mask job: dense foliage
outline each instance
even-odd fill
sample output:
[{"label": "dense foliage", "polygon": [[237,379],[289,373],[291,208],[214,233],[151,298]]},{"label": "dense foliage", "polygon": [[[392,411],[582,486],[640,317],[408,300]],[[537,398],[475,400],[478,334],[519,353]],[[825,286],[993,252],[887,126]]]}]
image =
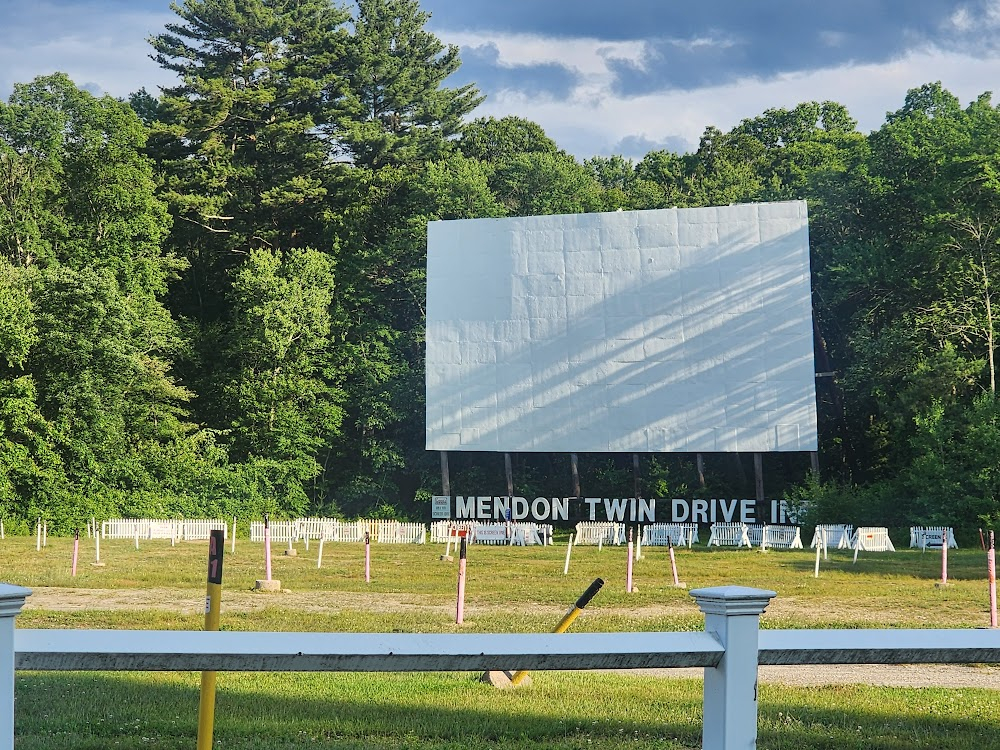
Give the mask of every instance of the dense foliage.
[{"label": "dense foliage", "polygon": [[[1000,521],[1000,405],[997,401],[995,286],[1000,236],[1000,112],[987,93],[966,107],[936,83],[913,89],[877,132],[861,134],[845,108],[829,101],[768,110],[725,133],[708,126],[694,153],[651,152],[637,163],[615,155],[576,161],[534,123],[516,117],[473,119],[481,97],[472,86],[448,87],[459,54],[429,33],[417,0],[358,0],[350,13],[328,0],[186,0],[175,6],[176,20],[151,40],[155,59],[179,78],[157,98],[142,90],[125,101],[94,97],[58,73],[18,86],[0,109],[0,514],[13,521],[43,514],[65,530],[91,515],[295,513],[417,515],[439,483],[437,456],[423,450],[423,320],[426,225],[429,220],[722,204],[795,198],[809,200],[818,371],[835,375],[819,379],[822,477],[807,479],[809,457],[767,456],[767,494],[810,500],[814,519],[895,524],[945,522],[969,528]],[[646,494],[752,494],[743,457],[707,456],[703,487],[692,456],[644,458],[639,491]],[[515,456],[517,493],[566,494],[570,477],[566,456]],[[631,494],[631,456],[583,456],[580,477],[586,494]],[[452,456],[453,487],[504,494],[503,460],[493,455]]]}]

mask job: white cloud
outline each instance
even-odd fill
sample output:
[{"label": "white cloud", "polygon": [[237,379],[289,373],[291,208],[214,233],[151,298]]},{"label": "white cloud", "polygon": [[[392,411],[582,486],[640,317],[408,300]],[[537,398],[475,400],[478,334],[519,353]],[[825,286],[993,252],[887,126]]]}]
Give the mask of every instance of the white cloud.
[{"label": "white cloud", "polygon": [[0,97],[6,98],[15,83],[27,82],[38,76],[60,71],[67,73],[77,85],[121,97],[144,86],[153,94],[157,86],[170,84],[174,77],[148,58],[152,49],[145,39],[162,30],[165,23],[177,19],[171,12],[118,11],[112,18],[107,10],[96,4],[57,5],[43,1],[4,10],[5,41],[0,44]]},{"label": "white cloud", "polygon": [[[511,66],[558,62],[581,72],[581,80],[568,97],[533,96],[511,89],[493,92],[475,114],[482,117],[514,114],[538,122],[558,144],[582,158],[611,152],[616,144],[629,137],[632,142],[663,142],[680,136],[693,150],[706,126],[713,125],[726,131],[745,118],[755,116],[772,107],[793,107],[802,101],[836,101],[845,105],[865,132],[881,127],[886,113],[900,107],[908,89],[937,80],[964,102],[970,101],[1000,80],[1000,58],[984,58],[927,47],[882,64],[853,64],[807,72],[788,73],[765,80],[748,77],[723,85],[691,90],[670,90],[638,96],[615,94],[608,58],[620,55],[640,66],[648,63],[644,41],[610,44],[594,39],[549,39],[516,35],[454,34],[439,32],[445,41],[461,44],[492,42],[500,52],[501,64]],[[624,154],[638,159],[644,154]]]},{"label": "white cloud", "polygon": [[448,43],[474,48],[489,46],[497,48],[499,65],[510,68],[555,63],[574,71],[585,77],[610,79],[609,59],[625,61],[641,69],[647,49],[646,43],[640,40],[617,42],[607,41],[594,38],[555,38],[532,34],[492,34],[472,32],[456,32],[440,31],[439,36]]}]

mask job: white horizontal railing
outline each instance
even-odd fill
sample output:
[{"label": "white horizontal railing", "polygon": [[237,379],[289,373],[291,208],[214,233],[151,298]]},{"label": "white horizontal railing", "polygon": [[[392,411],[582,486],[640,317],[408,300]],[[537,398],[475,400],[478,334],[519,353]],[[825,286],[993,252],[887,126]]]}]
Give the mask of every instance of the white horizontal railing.
[{"label": "white horizontal railing", "polygon": [[626,640],[609,634],[427,634],[370,633],[252,632],[61,630],[15,630],[16,668],[33,670],[218,671],[306,671],[377,672],[440,671],[621,669],[716,666],[725,652],[720,643],[707,633],[640,633]]},{"label": "white horizontal railing", "polygon": [[298,633],[16,629],[13,623],[30,590],[0,583],[0,750],[13,749],[14,669],[51,670],[212,671],[340,671],[363,672],[614,669],[704,667],[703,750],[744,750],[755,747],[757,728],[757,667],[763,665],[901,663],[1000,663],[1000,630],[759,630],[759,617],[775,592],[734,586],[690,591],[705,616],[705,632],[534,634],[498,634]]}]

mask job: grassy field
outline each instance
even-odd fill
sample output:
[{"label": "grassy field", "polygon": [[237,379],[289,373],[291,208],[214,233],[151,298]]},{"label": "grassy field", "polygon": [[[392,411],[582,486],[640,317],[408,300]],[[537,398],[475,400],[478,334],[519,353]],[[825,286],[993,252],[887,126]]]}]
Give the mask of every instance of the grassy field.
[{"label": "grassy field", "polygon": [[[228,748],[486,748],[491,746],[573,748],[698,748],[701,728],[701,681],[616,673],[537,673],[530,688],[498,692],[470,674],[219,674],[216,746]],[[637,593],[625,592],[625,549],[575,547],[568,575],[563,575],[566,545],[544,548],[472,547],[469,552],[465,624],[455,625],[456,564],[438,560],[444,546],[372,545],[372,581],[364,581],[363,544],[325,545],[322,570],[316,567],[316,545],[289,558],[276,546],[273,572],[286,590],[277,595],[254,592],[254,580],[263,577],[262,546],[239,539],[234,555],[226,548],[222,623],[224,629],[437,632],[547,632],[596,576],[608,582],[574,626],[573,631],[693,630],[703,628],[703,620],[687,591],[673,588],[667,549],[646,547],[634,570]],[[763,627],[981,627],[988,624],[985,554],[976,548],[950,552],[949,587],[940,589],[940,552],[863,553],[855,566],[848,551],[832,552],[813,578],[814,552],[711,550],[676,550],[680,577],[690,588],[734,584],[773,589],[779,593],[762,620]],[[54,538],[38,553],[33,538],[0,541],[4,579],[36,590],[17,623],[21,627],[201,628],[208,545],[145,541],[137,552],[129,541],[102,543],[103,568],[93,567],[93,542],[82,540],[78,576],[70,577],[72,540]],[[760,748],[1000,748],[1000,721],[995,690],[893,689],[862,685],[803,689],[763,683],[760,690]],[[197,674],[19,673],[16,681],[18,750],[86,748],[193,748],[197,719]]]}]

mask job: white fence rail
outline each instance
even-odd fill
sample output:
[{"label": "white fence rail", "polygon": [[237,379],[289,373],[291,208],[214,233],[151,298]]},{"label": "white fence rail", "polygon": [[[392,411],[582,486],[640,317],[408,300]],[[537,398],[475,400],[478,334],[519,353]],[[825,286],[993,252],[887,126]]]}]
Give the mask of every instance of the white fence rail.
[{"label": "white fence rail", "polygon": [[943,546],[945,538],[947,538],[949,548],[957,548],[957,542],[955,541],[954,532],[951,527],[910,527],[910,548],[918,548],[925,550],[928,548],[939,549]]},{"label": "white fence rail", "polygon": [[670,544],[676,546],[686,546],[690,548],[693,544],[699,542],[698,533],[698,525],[691,523],[655,523],[642,526],[641,545],[666,546]]},{"label": "white fence rail", "polygon": [[[704,667],[703,750],[743,750],[757,746],[757,667],[763,665],[897,663],[1000,663],[1000,630],[793,630],[759,631],[759,617],[776,592],[740,587],[724,587],[694,590],[691,594],[706,617],[704,633],[455,634],[398,634],[207,632],[201,631],[15,630],[14,621],[31,590],[0,583],[0,750],[14,750],[14,669],[37,670],[228,671],[342,671],[365,672],[613,669]],[[17,710],[33,710],[22,698]]]},{"label": "white fence rail", "polygon": [[802,549],[801,534],[800,527],[789,525],[752,524],[748,526],[748,537],[751,543],[758,545],[763,551],[770,548],[783,549]]},{"label": "white fence rail", "polygon": [[[532,522],[512,522],[508,524],[501,522],[455,521],[440,520],[431,524],[430,531],[430,543],[454,543],[459,531],[467,531],[469,540],[475,543],[491,545],[511,545],[515,546],[536,544],[551,545],[554,528],[551,524],[540,524]],[[511,531],[508,536],[508,526]]]},{"label": "white fence rail", "polygon": [[601,545],[605,544],[620,545],[626,542],[625,524],[613,522],[578,522],[575,528],[574,545]]},{"label": "white fence rail", "polygon": [[111,519],[101,522],[101,536],[105,539],[138,539],[142,540],[155,539],[188,540],[208,540],[211,530],[222,530],[228,536],[228,525],[226,521],[217,519],[140,519],[120,518],[122,519]]},{"label": "white fence rail", "polygon": [[854,547],[854,529],[853,525],[840,524],[820,524],[815,527],[814,534],[810,547],[815,548],[822,543],[822,535],[825,534],[825,544],[828,548],[841,549],[850,549]]}]

